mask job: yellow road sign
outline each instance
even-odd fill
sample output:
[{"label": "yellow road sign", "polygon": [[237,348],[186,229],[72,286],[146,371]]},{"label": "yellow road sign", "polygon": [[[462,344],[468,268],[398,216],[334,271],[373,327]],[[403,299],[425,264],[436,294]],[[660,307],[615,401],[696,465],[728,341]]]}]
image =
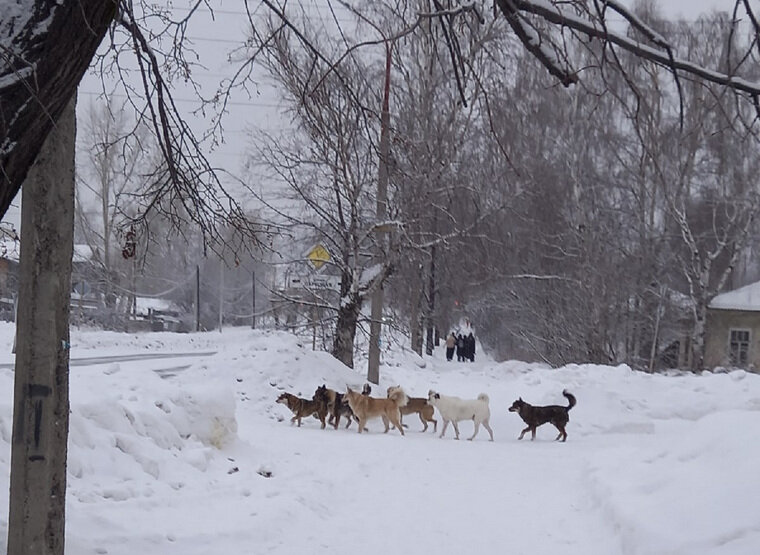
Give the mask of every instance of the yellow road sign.
[{"label": "yellow road sign", "polygon": [[326,248],[322,244],[317,244],[311,249],[307,255],[308,259],[314,267],[314,268],[318,270],[326,263],[330,261],[330,255]]}]

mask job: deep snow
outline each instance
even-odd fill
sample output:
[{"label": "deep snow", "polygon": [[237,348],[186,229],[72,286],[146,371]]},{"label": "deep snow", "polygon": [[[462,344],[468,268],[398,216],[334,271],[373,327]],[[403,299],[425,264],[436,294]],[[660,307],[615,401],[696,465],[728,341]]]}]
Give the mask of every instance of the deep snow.
[{"label": "deep snow", "polygon": [[[755,554],[760,548],[760,376],[745,373],[648,375],[620,366],[571,365],[558,369],[512,361],[498,364],[479,355],[475,364],[444,361],[441,347],[432,358],[421,358],[399,348],[385,354],[377,395],[389,385],[401,384],[410,395],[423,396],[432,388],[445,394],[472,397],[483,391],[490,396],[495,443],[482,428],[475,441],[454,441],[451,428],[443,440],[423,428],[416,416],[407,416],[408,434],[382,433],[381,421],[370,422],[370,433],[357,435],[355,423],[350,430],[320,429],[317,419],[308,418],[300,429],[290,425],[288,408],[273,402],[282,390],[310,396],[320,383],[339,389],[364,383],[365,362],[354,372],[324,353],[311,351],[311,344],[287,333],[226,328],[222,334],[124,334],[72,330],[72,357],[217,350],[217,354],[192,358],[111,363],[72,367],[66,552],[73,554],[175,554],[332,553],[353,549],[364,555],[385,553],[636,554]],[[516,439],[523,425],[507,408],[517,396],[535,404],[564,403],[563,387],[577,395],[565,444],[554,442],[555,429],[544,425],[534,442]],[[0,368],[0,541],[0,553],[6,546],[13,372]],[[0,323],[0,364],[11,362],[12,324]],[[472,423],[460,425],[463,437],[471,435]]]}]

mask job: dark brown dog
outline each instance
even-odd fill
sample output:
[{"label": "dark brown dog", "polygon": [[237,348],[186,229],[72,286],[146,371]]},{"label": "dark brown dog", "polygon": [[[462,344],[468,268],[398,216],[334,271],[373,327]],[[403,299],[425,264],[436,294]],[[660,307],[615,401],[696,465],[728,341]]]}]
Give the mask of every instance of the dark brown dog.
[{"label": "dark brown dog", "polygon": [[[428,428],[428,422],[432,422],[434,426],[434,432],[437,432],[437,420],[433,419],[434,413],[434,407],[428,403],[426,398],[420,398],[408,397],[408,401],[406,405],[400,408],[401,420],[403,426],[403,416],[417,413],[424,427],[422,431],[425,432]],[[391,394],[395,387],[389,387],[387,393]]]},{"label": "dark brown dog", "polygon": [[333,425],[334,429],[337,429],[340,421],[341,416],[345,417],[347,421],[345,426],[347,429],[355,418],[353,412],[348,404],[344,399],[344,394],[337,392],[334,390],[327,388],[328,402],[328,411],[329,417],[328,424]]},{"label": "dark brown dog", "polygon": [[281,393],[275,403],[284,404],[292,411],[294,415],[291,419],[291,423],[297,422],[299,428],[303,417],[313,415],[321,420],[321,428],[324,429],[326,425],[325,419],[327,414],[327,404],[321,392],[318,399],[316,394],[321,390],[318,388],[314,398],[311,400],[301,398],[289,393]]},{"label": "dark brown dog", "polygon": [[569,405],[565,407],[557,405],[543,406],[534,406],[524,401],[520,398],[514,402],[508,410],[511,412],[517,412],[528,426],[522,431],[518,439],[522,439],[524,435],[527,431],[531,431],[532,436],[531,440],[535,439],[536,435],[536,428],[546,423],[551,423],[559,430],[559,434],[555,440],[565,441],[567,437],[565,428],[569,420],[569,410],[575,406],[576,402],[576,397],[566,390],[563,390],[563,395],[568,399]]}]

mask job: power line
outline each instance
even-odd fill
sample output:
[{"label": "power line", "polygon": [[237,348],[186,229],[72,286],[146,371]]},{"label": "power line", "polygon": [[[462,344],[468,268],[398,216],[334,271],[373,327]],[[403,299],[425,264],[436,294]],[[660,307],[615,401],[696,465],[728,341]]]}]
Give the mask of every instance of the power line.
[{"label": "power line", "polygon": [[[224,103],[229,106],[255,107],[274,108],[287,108],[287,105],[274,103],[260,102],[231,101]],[[80,90],[78,93],[90,96],[104,96],[124,98],[128,98],[127,94],[119,93],[108,93],[93,91],[86,91]],[[204,100],[178,97],[173,97],[174,102],[185,103],[193,103],[202,104]]]}]

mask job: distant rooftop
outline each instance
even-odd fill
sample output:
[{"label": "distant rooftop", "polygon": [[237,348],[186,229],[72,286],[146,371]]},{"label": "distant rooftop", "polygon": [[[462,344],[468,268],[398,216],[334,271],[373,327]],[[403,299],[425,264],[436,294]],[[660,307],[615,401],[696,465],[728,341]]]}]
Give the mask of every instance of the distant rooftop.
[{"label": "distant rooftop", "polygon": [[[19,262],[20,250],[20,241],[7,240],[0,240],[0,258],[4,258],[15,262]],[[74,244],[73,262],[85,262],[92,259],[93,255],[92,249],[88,245],[82,244]]]},{"label": "distant rooftop", "polygon": [[715,309],[753,311],[760,311],[760,281],[745,286],[738,289],[717,295],[709,304],[709,308]]}]

